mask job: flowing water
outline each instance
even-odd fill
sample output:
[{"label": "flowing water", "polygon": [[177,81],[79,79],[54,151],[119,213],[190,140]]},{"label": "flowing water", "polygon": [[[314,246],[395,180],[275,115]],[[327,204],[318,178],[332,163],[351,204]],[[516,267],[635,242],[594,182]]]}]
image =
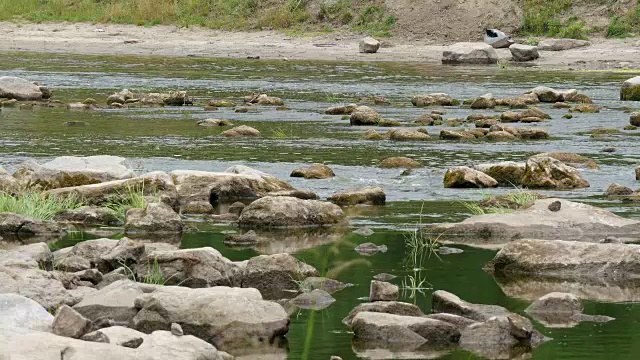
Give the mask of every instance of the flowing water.
[{"label": "flowing water", "polygon": [[[115,90],[153,91],[186,90],[198,100],[224,97],[238,101],[245,95],[260,91],[283,98],[290,111],[260,106],[257,112],[236,113],[230,108],[204,112],[202,106],[78,111],[55,108],[3,108],[0,114],[0,165],[11,171],[26,158],[43,161],[54,156],[108,154],[126,156],[137,172],[183,169],[219,171],[241,163],[289,180],[295,187],[311,189],[323,198],[339,190],[374,185],[386,190],[388,205],[379,208],[349,210],[352,227],[328,235],[311,233],[276,237],[273,243],[258,249],[233,249],[223,245],[223,231],[236,230],[228,225],[210,224],[197,217],[189,220],[199,231],[182,236],[182,248],[213,246],[232,260],[243,260],[261,253],[293,252],[300,259],[316,267],[323,274],[354,285],[333,295],[338,301],[323,311],[294,311],[287,343],[262,356],[277,359],[326,359],[335,354],[345,359],[366,358],[417,358],[472,359],[476,356],[460,350],[418,354],[384,354],[352,341],[352,335],[340,320],[367,295],[371,276],[384,271],[398,276],[393,282],[404,287],[401,300],[417,304],[428,314],[432,290],[444,289],[472,302],[501,305],[520,314],[540,292],[540,284],[499,282],[481,269],[494,256],[495,251],[460,246],[465,253],[412,260],[405,247],[406,236],[418,223],[455,222],[470,216],[460,201],[480,199],[487,194],[502,193],[511,189],[477,190],[443,189],[442,178],[447,167],[502,160],[520,161],[535,153],[553,151],[576,152],[598,161],[600,169],[581,169],[591,188],[550,194],[607,207],[625,217],[640,218],[640,206],[605,200],[601,194],[612,181],[637,188],[632,169],[640,162],[640,132],[628,131],[601,137],[589,136],[596,127],[622,129],[629,121],[628,107],[639,104],[618,102],[620,82],[635,74],[587,71],[543,71],[535,68],[501,67],[466,68],[394,63],[272,62],[245,60],[6,53],[0,54],[0,76],[13,75],[39,81],[54,89],[54,99],[70,102],[92,97],[103,103]],[[536,125],[550,132],[551,139],[503,143],[432,141],[418,143],[362,140],[363,127],[352,127],[341,117],[322,114],[327,107],[376,95],[386,97],[390,105],[371,105],[385,117],[408,125],[430,109],[413,108],[409,100],[415,93],[446,92],[461,100],[491,92],[496,97],[516,96],[537,85],[577,89],[605,108],[598,114],[575,114],[572,120],[561,118],[568,111],[540,105],[553,119]],[[546,329],[538,323],[536,327],[553,340],[532,351],[532,359],[637,359],[640,355],[640,307],[632,290],[598,287],[585,305],[585,313],[613,316],[616,320],[605,324],[583,323],[571,329]],[[219,118],[255,127],[263,134],[261,138],[231,139],[218,136],[223,129],[198,127],[197,120]],[[325,180],[288,179],[291,169],[313,162],[327,162],[338,176]],[[388,156],[410,156],[427,165],[408,176],[400,176],[401,169],[379,169],[376,164]],[[389,252],[364,258],[353,250],[363,241],[387,245]],[[499,114],[498,110],[471,110],[466,107],[447,108],[445,118],[465,117],[472,113]],[[75,233],[50,245],[54,248],[69,246],[93,235]],[[365,224],[376,232],[367,238],[350,232]],[[84,121],[88,126],[63,126],[67,121]],[[448,126],[427,127],[432,136]],[[546,284],[559,291],[570,284]],[[601,152],[607,147],[616,147],[613,153]]]}]

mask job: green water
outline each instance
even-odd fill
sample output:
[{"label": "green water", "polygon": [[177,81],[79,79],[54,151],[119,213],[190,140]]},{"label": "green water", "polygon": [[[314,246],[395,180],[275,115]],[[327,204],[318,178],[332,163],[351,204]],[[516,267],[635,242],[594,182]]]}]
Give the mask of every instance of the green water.
[{"label": "green water", "polygon": [[[70,102],[93,98],[104,104],[108,95],[125,87],[135,91],[187,90],[196,100],[196,106],[86,111],[69,111],[63,108],[4,108],[0,113],[0,165],[11,171],[25,159],[45,160],[54,156],[108,154],[128,157],[137,172],[182,169],[221,171],[235,164],[245,164],[287,180],[293,168],[312,162],[328,162],[338,175],[327,180],[288,179],[295,187],[312,189],[323,198],[342,189],[372,185],[384,188],[389,202],[385,207],[347,210],[353,227],[324,238],[308,233],[254,249],[235,249],[224,246],[222,230],[238,230],[224,225],[195,221],[189,223],[199,231],[183,235],[182,248],[212,246],[232,260],[243,260],[261,253],[288,250],[326,275],[354,285],[335,294],[336,302],[323,311],[300,310],[292,315],[286,346],[272,349],[272,358],[324,360],[335,354],[345,359],[370,358],[372,353],[360,344],[352,344],[352,335],[340,320],[367,295],[372,276],[382,272],[396,274],[395,284],[422,283],[421,290],[404,289],[401,300],[417,304],[428,314],[431,291],[444,289],[470,302],[501,305],[520,314],[540,290],[540,284],[500,283],[482,270],[495,251],[465,247],[462,254],[428,258],[418,263],[408,261],[405,236],[416,224],[458,221],[470,216],[460,202],[510,190],[443,189],[442,176],[448,166],[507,160],[521,161],[534,153],[549,151],[572,151],[598,160],[600,170],[581,169],[592,185],[589,189],[546,193],[606,207],[626,217],[640,218],[638,204],[604,200],[601,193],[611,181],[637,188],[632,167],[640,161],[639,131],[625,131],[616,136],[592,138],[588,135],[593,129],[604,127],[622,129],[629,121],[628,111],[639,104],[618,102],[619,82],[634,75],[628,72],[544,71],[534,68],[472,68],[417,64],[387,63],[286,62],[219,59],[0,53],[0,75],[17,75],[45,83],[54,90],[54,99]],[[327,107],[381,95],[389,101],[389,105],[370,105],[388,119],[396,119],[406,126],[431,109],[412,108],[409,100],[414,94],[444,91],[461,99],[472,98],[490,92],[499,97],[517,95],[537,85],[579,89],[607,108],[598,114],[576,114],[572,121],[560,118],[567,111],[554,109],[548,104],[540,105],[554,119],[538,125],[552,133],[549,140],[506,143],[429,141],[425,143],[402,143],[387,141],[367,141],[360,139],[367,128],[349,126],[347,119],[322,114]],[[617,320],[604,324],[584,323],[569,329],[547,329],[536,323],[537,329],[553,339],[533,351],[532,359],[634,359],[640,357],[640,307],[624,299],[637,300],[633,290],[599,287],[585,305],[585,313],[612,316]],[[222,98],[240,102],[242,96],[259,91],[282,97],[290,110],[258,107],[255,113],[235,113],[232,108],[208,112],[202,108],[208,98]],[[256,139],[230,139],[218,136],[224,129],[197,127],[196,121],[207,118],[220,118],[259,129],[263,137]],[[378,169],[375,164],[389,156],[411,156],[426,165],[409,176],[400,176],[400,169]],[[363,241],[388,245],[388,252],[365,258],[352,250]],[[50,245],[59,249],[96,236],[89,233],[74,233]],[[464,107],[447,108],[445,117],[465,117],[473,113],[499,114],[497,110],[474,111]],[[475,355],[459,350],[439,354],[442,359],[475,359]],[[350,233],[356,226],[370,225],[376,233],[367,238]],[[84,127],[64,126],[67,121],[84,121]],[[573,284],[545,284],[556,291]],[[405,354],[404,358],[426,358],[427,354]],[[432,135],[448,126],[428,127]],[[616,153],[602,153],[604,147],[617,147]]]}]

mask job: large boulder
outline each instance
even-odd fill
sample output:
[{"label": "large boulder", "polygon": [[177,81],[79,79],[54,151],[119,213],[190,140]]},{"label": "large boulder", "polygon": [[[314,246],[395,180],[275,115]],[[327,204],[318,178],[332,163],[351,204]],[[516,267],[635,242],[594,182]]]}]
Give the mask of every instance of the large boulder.
[{"label": "large boulder", "polygon": [[33,268],[26,268],[23,266],[4,266],[0,263],[0,294],[13,293],[26,297],[35,301],[45,308],[52,311],[63,305],[75,305],[80,299],[70,293],[54,275],[53,273]]},{"label": "large boulder", "polygon": [[475,165],[473,168],[486,174],[497,181],[500,186],[520,186],[522,177],[524,173],[526,165],[524,163],[520,163],[509,161],[504,162]]},{"label": "large boulder", "polygon": [[424,343],[444,345],[457,343],[460,336],[459,331],[452,325],[443,321],[422,317],[415,317],[376,312],[368,312],[364,311],[357,314],[352,320],[351,325],[355,337],[362,340],[375,341],[383,341],[389,343],[415,343],[422,344]]},{"label": "large boulder", "polygon": [[264,301],[257,289],[246,289],[219,287],[193,289],[182,287],[166,286],[136,298],[136,305],[139,310],[132,322],[134,329],[147,333],[159,330],[169,330],[172,323],[180,324],[185,334],[193,335],[224,349],[235,348],[245,348],[268,343],[288,332],[289,319],[282,306],[274,302]]},{"label": "large boulder", "polygon": [[264,298],[269,299],[277,299],[283,297],[287,291],[297,291],[301,289],[299,283],[307,277],[319,275],[318,271],[313,267],[303,262],[288,254],[275,254],[273,255],[262,255],[251,258],[247,263],[242,274],[242,287],[247,288],[254,288],[259,290]]},{"label": "large boulder", "polygon": [[575,326],[583,321],[607,322],[613,320],[613,318],[602,316],[598,316],[586,315],[582,313],[583,309],[582,302],[580,298],[570,293],[553,292],[543,296],[532,303],[525,311],[537,321],[548,327],[559,327],[563,328]]},{"label": "large boulder", "polygon": [[380,46],[380,42],[377,40],[371,37],[367,37],[359,41],[359,52],[362,53],[375,53],[379,50]]},{"label": "large boulder", "polygon": [[428,140],[431,138],[427,132],[423,131],[406,128],[400,128],[398,129],[394,129],[389,132],[389,139],[396,141],[423,141]]},{"label": "large boulder", "polygon": [[379,163],[379,167],[384,168],[405,168],[410,169],[424,166],[420,162],[410,158],[406,157],[390,157],[383,160]]},{"label": "large boulder", "polygon": [[535,94],[541,102],[552,103],[560,102],[564,100],[563,98],[563,94],[559,91],[549,87],[543,86],[538,86],[529,91],[529,93]]},{"label": "large boulder", "polygon": [[2,76],[0,79],[0,98],[5,98],[14,99],[20,101],[24,101],[43,100],[43,93],[39,86],[22,78],[6,76]]},{"label": "large boulder", "polygon": [[18,246],[9,250],[0,250],[0,266],[4,266],[22,268],[40,269],[51,270],[54,262],[54,257],[46,243],[40,242],[42,243],[36,243]]},{"label": "large boulder", "polygon": [[126,218],[124,228],[126,234],[177,234],[182,233],[183,225],[181,217],[168,205],[161,203],[149,203],[144,209],[136,208],[129,209],[126,214]]},{"label": "large boulder", "polygon": [[630,116],[630,123],[631,125],[640,127],[640,112],[633,112]]},{"label": "large boulder", "polygon": [[432,313],[446,313],[460,316],[477,321],[483,322],[495,316],[501,316],[508,315],[511,313],[505,308],[500,306],[494,305],[475,304],[464,301],[454,294],[441,290],[437,290],[432,295]]},{"label": "large boulder", "polygon": [[528,188],[547,189],[560,189],[581,188],[590,187],[589,182],[582,177],[578,170],[565,164],[558,160],[547,156],[535,156],[527,159],[525,170],[522,179],[522,185]]},{"label": "large boulder", "polygon": [[439,233],[446,233],[445,237],[450,237],[454,241],[478,245],[501,245],[513,240],[525,238],[556,240],[568,240],[588,242],[597,242],[608,236],[614,236],[631,240],[637,240],[637,236],[640,232],[640,221],[620,217],[606,210],[585,204],[555,198],[539,199],[529,207],[509,213],[477,215],[458,223],[442,224],[431,227],[427,230]]},{"label": "large boulder", "polygon": [[348,190],[331,195],[326,199],[329,201],[340,206],[351,206],[363,204],[366,205],[384,205],[386,202],[386,195],[383,189],[376,187],[365,187],[361,188]]},{"label": "large boulder", "polygon": [[532,46],[521,44],[512,44],[509,48],[514,61],[522,62],[531,61],[539,58],[538,48],[536,46]]},{"label": "large boulder", "polygon": [[270,175],[244,166],[234,166],[222,173],[184,170],[177,170],[170,173],[179,195],[180,208],[182,213],[209,213],[213,211],[213,206],[220,204],[231,203],[241,200],[255,199],[266,195],[271,192],[294,190],[292,186],[286,182]]},{"label": "large boulder", "polygon": [[620,100],[627,101],[640,101],[640,76],[636,76],[625,81],[622,86],[620,93]]},{"label": "large boulder", "polygon": [[0,329],[4,328],[7,329],[22,328],[36,331],[51,332],[54,318],[42,305],[26,297],[10,293],[6,294],[0,294]]},{"label": "large boulder", "polygon": [[493,359],[508,359],[513,358],[513,354],[524,351],[528,351],[532,346],[537,344],[542,336],[535,332],[529,320],[516,314],[512,314],[508,316],[498,316],[492,317],[484,322],[473,324],[460,331],[461,336],[459,342],[462,348],[484,358]]},{"label": "large boulder", "polygon": [[351,112],[350,119],[350,125],[377,125],[381,119],[380,115],[374,110],[367,106],[358,106]]},{"label": "large boulder", "polygon": [[444,176],[444,186],[447,188],[489,188],[498,186],[498,182],[490,176],[480,171],[464,166],[460,166],[454,167],[448,169]]},{"label": "large boulder", "polygon": [[89,205],[74,209],[65,210],[62,212],[57,214],[54,219],[56,222],[61,223],[83,226],[121,226],[122,222],[114,211],[106,208]]},{"label": "large boulder", "polygon": [[121,157],[104,155],[106,156],[95,156],[83,157],[65,156],[56,158],[41,165],[30,163],[29,169],[24,168],[20,168],[14,173],[14,177],[22,184],[27,187],[33,187],[41,189],[52,189],[99,183],[114,180],[120,180],[130,178],[134,176],[133,170],[129,167],[127,159]]},{"label": "large boulder", "polygon": [[583,40],[571,39],[565,38],[560,39],[546,39],[541,41],[538,45],[538,49],[544,51],[561,51],[568,50],[576,48],[590,46],[591,42]]},{"label": "large boulder", "polygon": [[1,212],[0,215],[0,235],[19,238],[22,239],[34,236],[56,236],[62,234],[63,230],[57,224],[48,221],[44,221],[23,215],[5,212]]},{"label": "large boulder", "polygon": [[293,170],[290,176],[293,177],[301,177],[307,179],[323,179],[330,178],[335,176],[335,174],[331,168],[324,164],[316,163],[318,164],[313,164],[307,167],[299,168]]},{"label": "large boulder", "polygon": [[373,302],[382,301],[394,301],[398,299],[400,294],[399,287],[391,283],[382,281],[373,280],[371,281],[370,290],[369,301]]},{"label": "large boulder", "polygon": [[411,101],[413,105],[418,107],[431,106],[456,106],[460,104],[459,100],[456,99],[445,93],[431,93],[427,94],[418,95],[414,96]]},{"label": "large boulder", "polygon": [[130,280],[119,280],[82,299],[82,301],[72,307],[73,309],[87,318],[93,321],[103,318],[112,319],[119,323],[127,324],[137,314],[138,310],[135,305],[135,299],[140,295],[144,294],[143,287],[139,284]]},{"label": "large boulder", "polygon": [[329,226],[338,224],[344,221],[345,215],[339,207],[331,203],[314,200],[302,200],[294,197],[280,196],[276,197],[268,196],[255,201],[243,209],[239,219],[239,225],[242,227],[288,227],[311,226]]},{"label": "large boulder", "polygon": [[232,286],[240,284],[238,278],[241,270],[237,265],[221,255],[217,250],[210,247],[193,249],[165,250],[152,251],[142,257],[138,262],[136,269],[137,277],[142,280],[154,278],[165,285],[180,285],[195,288],[217,286],[221,285]]},{"label": "large boulder", "polygon": [[442,64],[496,64],[498,61],[498,57],[497,53],[493,47],[484,43],[457,43],[447,47],[443,52],[442,59]]},{"label": "large boulder", "polygon": [[364,303],[358,304],[342,321],[345,325],[350,326],[356,315],[361,312],[376,312],[415,317],[420,317],[425,315],[420,308],[413,304],[394,301],[377,301],[379,302]]}]

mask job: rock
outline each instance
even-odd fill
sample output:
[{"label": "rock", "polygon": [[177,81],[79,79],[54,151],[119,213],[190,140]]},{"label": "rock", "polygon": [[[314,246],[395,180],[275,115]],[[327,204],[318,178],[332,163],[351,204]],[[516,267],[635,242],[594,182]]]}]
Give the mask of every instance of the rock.
[{"label": "rock", "polygon": [[296,259],[292,256],[288,254],[276,254],[274,255],[261,255],[250,259],[243,273],[242,287],[258,289],[264,298],[269,299],[277,299],[282,297],[283,291],[290,290],[299,290],[298,282],[310,276],[318,276],[318,272],[315,268]]},{"label": "rock", "polygon": [[496,104],[496,100],[493,98],[492,94],[486,94],[482,96],[475,99],[470,105],[471,109],[490,109],[495,108]]},{"label": "rock", "polygon": [[382,189],[378,187],[364,187],[359,189],[354,189],[348,190],[331,195],[326,199],[329,201],[340,206],[352,206],[361,204],[370,205],[384,205],[386,201],[386,195]]},{"label": "rock", "polygon": [[336,176],[333,171],[333,170],[324,164],[316,163],[304,168],[300,168],[293,170],[290,176],[293,177],[302,177],[306,179],[324,179]]},{"label": "rock", "polygon": [[525,311],[537,321],[548,327],[563,328],[575,326],[582,321],[607,322],[615,319],[604,316],[594,316],[582,314],[583,308],[581,299],[574,295],[569,293],[554,292],[545,295],[532,303]]},{"label": "rock", "polygon": [[115,212],[105,208],[94,206],[83,206],[76,209],[66,210],[56,215],[54,219],[57,222],[85,226],[122,226],[122,221],[116,216]]},{"label": "rock", "polygon": [[517,128],[517,132],[516,136],[520,137],[522,139],[534,140],[537,139],[545,139],[549,138],[549,133],[545,130],[540,128],[522,127]]},{"label": "rock", "polygon": [[462,316],[446,313],[437,313],[433,314],[425,315],[424,317],[441,321],[448,323],[452,325],[460,331],[466,328],[471,325],[478,323],[478,321],[467,318]]},{"label": "rock", "polygon": [[177,170],[170,173],[179,196],[179,204],[181,213],[208,213],[213,212],[213,207],[219,204],[230,203],[242,200],[252,200],[266,195],[271,192],[295,190],[292,186],[286,182],[270,175],[247,167],[235,166],[221,173],[198,171]]},{"label": "rock", "polygon": [[357,108],[357,104],[350,104],[342,106],[331,107],[326,110],[325,109],[325,114],[332,115],[349,115]]},{"label": "rock", "polygon": [[20,101],[26,101],[43,100],[43,93],[40,87],[27,80],[18,77],[2,76],[0,79],[0,98],[14,99]]},{"label": "rock", "polygon": [[583,40],[569,39],[563,38],[561,39],[546,39],[542,41],[538,44],[538,49],[544,51],[562,51],[582,47],[590,46],[592,44],[588,41]]},{"label": "rock", "polygon": [[321,277],[310,276],[306,278],[301,282],[299,286],[302,291],[307,292],[318,289],[325,291],[330,294],[341,290],[352,285],[348,284],[345,284],[339,281],[332,279]]},{"label": "rock", "polygon": [[437,252],[441,255],[446,255],[459,254],[464,252],[464,250],[456,248],[448,247],[444,246],[440,246],[437,248]]},{"label": "rock", "polygon": [[418,107],[433,106],[456,106],[460,104],[458,100],[445,93],[431,93],[429,94],[417,95],[413,97],[411,101],[413,105]]},{"label": "rock", "polygon": [[448,169],[444,176],[444,186],[447,188],[481,188],[494,187],[498,186],[498,182],[488,175],[484,173],[465,166],[460,166],[458,167],[453,167]]},{"label": "rock", "polygon": [[362,303],[357,305],[342,321],[346,326],[351,326],[352,322],[356,315],[362,312],[372,312],[392,314],[413,317],[421,317],[425,315],[420,308],[413,304],[394,301],[377,301],[379,302]]},{"label": "rock", "polygon": [[182,327],[177,323],[172,323],[171,326],[171,334],[175,336],[183,336],[184,334]]},{"label": "rock", "polygon": [[516,139],[518,138],[514,135],[506,131],[491,131],[493,132],[489,132],[486,136],[486,139],[490,141],[511,141]]},{"label": "rock", "polygon": [[125,237],[117,242],[117,244],[107,252],[100,255],[97,265],[98,268],[101,272],[106,273],[123,266],[131,267],[138,262],[145,252],[145,247],[144,243],[130,239]]},{"label": "rock", "polygon": [[375,39],[370,37],[367,37],[359,41],[359,52],[362,53],[375,53],[379,50],[380,46],[380,42],[379,41]]},{"label": "rock", "polygon": [[539,86],[529,91],[536,95],[541,102],[551,103],[555,103],[563,100],[563,94],[558,91],[549,87],[543,86]]},{"label": "rock", "polygon": [[219,119],[206,119],[202,120],[197,121],[197,126],[208,127],[232,126],[233,125],[229,120]]},{"label": "rock", "polygon": [[[54,274],[46,271],[36,269],[37,263],[34,261],[24,263],[24,260],[14,259],[5,260],[0,258],[0,294],[14,293],[25,297],[35,301],[48,310],[53,311],[63,305],[73,305],[79,301],[79,299],[66,290],[60,281],[55,278]],[[17,265],[20,261],[24,265]]]},{"label": "rock", "polygon": [[261,240],[260,238],[254,230],[250,230],[243,234],[226,234],[224,240],[224,244],[230,246],[245,246],[249,245],[249,246],[258,244]]},{"label": "rock", "polygon": [[571,167],[551,157],[541,156],[535,156],[527,159],[525,170],[522,179],[522,185],[528,188],[535,189],[559,189],[582,188],[591,186],[588,181],[584,179],[577,169]]},{"label": "rock", "polygon": [[221,135],[227,137],[236,137],[243,136],[258,137],[262,134],[256,129],[245,125],[241,125],[222,132]]},{"label": "rock", "polygon": [[55,262],[55,266],[56,268],[66,272],[77,272],[85,270],[90,269],[92,264],[88,259],[79,256],[71,255],[72,256],[67,256],[58,261]]},{"label": "rock", "polygon": [[96,284],[100,283],[103,279],[103,276],[101,272],[96,269],[86,269],[88,270],[84,270],[73,273],[82,281],[88,281],[92,283],[92,284]]},{"label": "rock", "polygon": [[381,301],[396,301],[399,297],[399,287],[396,285],[387,282],[383,282],[375,280],[371,280],[369,300],[372,302]]},{"label": "rock", "polygon": [[553,108],[556,109],[564,109],[571,108],[571,105],[564,102],[557,102],[553,104]]},{"label": "rock", "polygon": [[53,324],[53,333],[56,335],[78,339],[86,333],[92,322],[67,305],[62,305],[57,311]]},{"label": "rock", "polygon": [[388,249],[386,245],[377,245],[373,243],[367,242],[368,243],[363,243],[359,245],[355,248],[355,251],[363,255],[372,255],[379,252],[386,252]]},{"label": "rock", "polygon": [[397,278],[397,276],[392,274],[386,273],[381,273],[376,275],[375,276],[374,274],[373,279],[380,281],[383,281],[388,282],[396,278]]},{"label": "rock", "polygon": [[365,226],[353,231],[355,234],[366,237],[370,236],[374,234],[374,231],[371,229]]},{"label": "rock", "polygon": [[355,337],[364,340],[368,340],[383,341],[387,343],[416,343],[421,344],[425,343],[442,345],[456,343],[458,341],[460,334],[456,328],[449,324],[441,321],[422,317],[414,317],[375,312],[368,312],[364,311],[357,314],[352,320],[351,325]]},{"label": "rock", "polygon": [[62,234],[63,230],[55,223],[36,219],[22,215],[4,212],[0,212],[0,235],[11,236],[22,238],[26,238],[34,236],[47,235],[52,235],[56,236]]},{"label": "rock", "polygon": [[421,163],[417,161],[407,157],[391,157],[383,160],[379,163],[379,167],[384,168],[415,168],[422,167]]},{"label": "rock", "polygon": [[640,76],[636,76],[625,81],[622,86],[620,94],[620,100],[627,101],[640,101]]},{"label": "rock", "polygon": [[380,115],[374,110],[367,106],[358,106],[351,112],[350,119],[350,125],[377,125],[381,119]]},{"label": "rock", "polygon": [[494,48],[484,43],[456,43],[450,46],[449,46],[443,51],[442,62],[444,64],[497,64],[498,60],[498,55]]},{"label": "rock", "polygon": [[56,263],[66,257],[76,256],[88,260],[92,268],[93,267],[98,267],[102,255],[109,252],[119,242],[116,240],[104,238],[101,239],[87,240],[78,243],[71,248],[66,255],[57,251],[54,255],[56,258]]},{"label": "rock", "polygon": [[299,308],[304,309],[321,310],[326,308],[336,301],[329,293],[323,290],[319,289],[315,289],[309,292],[304,292],[289,301],[289,302]]},{"label": "rock", "polygon": [[460,299],[460,298],[453,294],[439,289],[432,294],[432,313],[446,313],[460,316],[480,322],[485,321],[495,316],[503,316],[511,313],[506,308],[495,305],[473,304]]},{"label": "rock", "polygon": [[82,301],[72,307],[73,309],[92,321],[102,318],[110,318],[117,322],[125,324],[132,320],[138,311],[134,303],[136,298],[144,293],[140,285],[129,280],[119,280],[103,288],[97,292],[82,299]]},{"label": "rock", "polygon": [[605,192],[605,196],[627,196],[633,194],[633,190],[630,188],[626,186],[615,183],[613,183],[608,186]]},{"label": "rock", "polygon": [[54,264],[54,257],[46,243],[41,242],[32,244],[18,246],[9,250],[0,250],[0,266],[4,266],[22,268],[42,269],[51,270]]},{"label": "rock", "polygon": [[385,136],[381,134],[380,134],[374,129],[369,129],[365,134],[363,137],[366,140],[381,140],[385,139]]},{"label": "rock", "polygon": [[469,132],[465,131],[464,131],[463,131],[441,130],[440,135],[440,139],[447,140],[456,140],[473,139],[477,138],[474,135]]},{"label": "rock", "polygon": [[516,331],[514,321],[510,316],[495,316],[483,322],[471,325],[460,331],[460,346],[465,350],[472,352],[485,358],[494,359],[512,358],[511,354],[518,345],[526,349],[531,347],[532,328],[530,322],[525,318],[517,315],[518,319],[528,323],[528,330],[521,333]]},{"label": "rock", "polygon": [[494,125],[498,124],[500,122],[498,119],[490,118],[486,118],[484,119],[480,119],[476,121],[475,120],[475,124],[476,128],[489,128]]},{"label": "rock", "polygon": [[516,112],[512,111],[507,111],[503,113],[502,113],[500,118],[501,122],[506,123],[514,122],[518,122],[520,121],[522,117],[521,113]]},{"label": "rock", "polygon": [[182,233],[183,225],[181,217],[168,205],[161,203],[149,203],[144,209],[132,208],[127,211],[124,228],[126,234],[146,234],[150,233],[157,234],[177,234]]},{"label": "rock", "polygon": [[551,203],[550,203],[548,207],[549,210],[553,212],[557,212],[561,210],[561,202],[559,201],[555,201]]},{"label": "rock", "polygon": [[571,111],[583,113],[599,113],[601,108],[602,107],[592,104],[581,104],[577,106],[572,108]]},{"label": "rock", "polygon": [[139,261],[136,267],[136,272],[139,279],[155,279],[166,285],[180,285],[195,288],[217,286],[234,286],[239,285],[240,270],[237,265],[221,255],[217,250],[210,247],[192,249],[168,250],[154,251],[144,255]]},{"label": "rock", "polygon": [[237,104],[232,101],[221,99],[210,99],[207,104],[209,105],[207,106],[220,107],[235,107],[236,105]]},{"label": "rock", "polygon": [[338,224],[344,221],[345,215],[339,207],[331,203],[314,200],[302,200],[294,197],[280,196],[276,197],[268,196],[255,201],[249,205],[245,207],[240,216],[239,223],[239,227],[287,227],[310,226],[326,226]]},{"label": "rock", "polygon": [[0,328],[13,329],[19,328],[45,332],[51,332],[54,318],[42,305],[26,297],[10,293],[0,294]]},{"label": "rock", "polygon": [[[220,287],[193,289],[182,287],[166,286],[159,288],[153,292],[139,297],[135,303],[140,310],[133,320],[133,327],[141,332],[149,333],[157,330],[170,329],[172,323],[181,324],[185,334],[192,335],[225,349],[252,347],[261,343],[269,343],[277,337],[287,334],[289,319],[282,306],[274,302],[264,301],[257,290]],[[175,339],[183,339],[183,336]]]},{"label": "rock", "polygon": [[640,128],[640,112],[635,112],[630,115],[630,124],[634,126],[639,126]]},{"label": "rock", "polygon": [[422,141],[429,140],[431,137],[426,132],[422,131],[404,128],[401,128],[390,131],[389,136],[390,139],[396,141]]},{"label": "rock", "polygon": [[514,61],[522,62],[531,61],[539,58],[538,48],[536,46],[532,46],[520,44],[512,44],[509,48]]},{"label": "rock", "polygon": [[266,94],[255,94],[257,95],[248,96],[244,98],[245,103],[250,104],[254,104],[268,106],[282,106],[285,104],[281,98],[270,96]]},{"label": "rock", "polygon": [[486,174],[496,180],[500,186],[521,186],[521,179],[524,174],[526,165],[523,163],[518,163],[510,161],[505,161],[505,162],[475,165],[473,168]]}]

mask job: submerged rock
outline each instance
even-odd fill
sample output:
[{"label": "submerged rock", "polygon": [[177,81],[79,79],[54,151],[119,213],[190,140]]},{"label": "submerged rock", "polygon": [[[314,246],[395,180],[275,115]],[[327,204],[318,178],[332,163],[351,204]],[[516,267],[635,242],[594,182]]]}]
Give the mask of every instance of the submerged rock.
[{"label": "submerged rock", "polygon": [[362,312],[372,312],[392,314],[405,316],[416,317],[424,316],[424,314],[420,308],[414,304],[394,301],[377,301],[379,302],[362,303],[357,305],[342,321],[345,325],[350,326],[356,315]]},{"label": "submerged rock", "polygon": [[383,341],[387,343],[448,344],[456,343],[461,335],[456,328],[448,323],[433,319],[418,317],[406,316],[376,312],[368,312],[364,311],[357,314],[352,320],[351,325],[355,337],[364,340]]},{"label": "submerged rock", "polygon": [[392,274],[386,273],[381,273],[376,275],[375,276],[374,274],[373,279],[380,281],[388,282],[396,278],[397,278],[397,276]]},{"label": "submerged rock", "polygon": [[610,321],[615,319],[605,316],[594,316],[582,314],[583,309],[582,300],[573,294],[567,293],[553,292],[542,297],[533,302],[525,311],[537,321],[548,327],[559,328],[573,327],[583,321],[604,322]]},{"label": "submerged rock", "polygon": [[347,287],[351,286],[351,284],[345,284],[339,281],[330,278],[310,276],[306,278],[300,283],[300,287],[302,291],[308,292],[317,289],[325,291],[331,294],[332,293],[339,291]]},{"label": "submerged rock", "polygon": [[326,308],[336,301],[329,293],[323,290],[319,289],[315,289],[309,292],[305,292],[297,296],[289,302],[297,307],[304,309],[321,310]]},{"label": "submerged rock", "polygon": [[366,255],[371,255],[380,252],[386,252],[388,249],[386,245],[378,245],[368,242],[367,243],[363,243],[359,245],[355,248],[355,251],[361,254]]},{"label": "submerged rock", "polygon": [[358,229],[353,231],[353,233],[366,237],[370,236],[374,234],[374,231],[371,229],[367,227],[362,227]]},{"label": "submerged rock", "polygon": [[441,246],[437,248],[437,252],[441,255],[446,255],[459,254],[464,252],[464,250],[456,248],[449,247],[443,246]]}]

